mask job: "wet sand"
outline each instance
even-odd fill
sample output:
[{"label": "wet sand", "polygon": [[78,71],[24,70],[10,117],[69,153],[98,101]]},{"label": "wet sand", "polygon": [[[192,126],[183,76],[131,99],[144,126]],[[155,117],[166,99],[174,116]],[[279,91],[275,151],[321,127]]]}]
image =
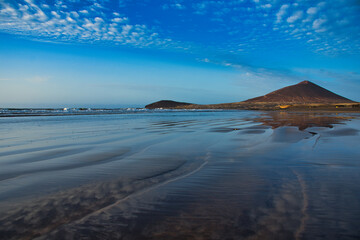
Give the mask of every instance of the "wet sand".
[{"label": "wet sand", "polygon": [[360,153],[359,144],[360,115],[355,113],[349,114],[225,111],[221,112],[175,112],[111,115],[2,118],[0,128],[0,194],[0,239],[356,239],[360,238],[358,226],[360,219]]}]

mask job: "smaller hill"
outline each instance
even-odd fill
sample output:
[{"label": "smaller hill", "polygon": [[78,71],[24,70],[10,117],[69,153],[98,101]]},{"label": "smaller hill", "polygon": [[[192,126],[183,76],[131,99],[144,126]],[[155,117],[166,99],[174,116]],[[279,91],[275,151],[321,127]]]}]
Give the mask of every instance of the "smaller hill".
[{"label": "smaller hill", "polygon": [[163,108],[174,108],[184,106],[191,105],[191,103],[179,102],[174,101],[170,100],[160,100],[162,101],[158,101],[147,105],[144,107],[148,109]]},{"label": "smaller hill", "polygon": [[254,98],[244,101],[246,103],[289,103],[296,104],[319,103],[327,104],[334,103],[353,103],[355,102],[346,98],[336,94],[309,81],[304,81],[297,84],[282,88],[278,90],[269,93],[263,96],[258,97]]}]

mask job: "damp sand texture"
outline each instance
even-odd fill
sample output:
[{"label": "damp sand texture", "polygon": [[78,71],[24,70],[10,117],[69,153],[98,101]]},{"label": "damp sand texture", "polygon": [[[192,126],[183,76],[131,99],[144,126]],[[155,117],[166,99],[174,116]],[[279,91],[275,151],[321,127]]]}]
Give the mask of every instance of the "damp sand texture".
[{"label": "damp sand texture", "polygon": [[195,111],[169,112],[164,111],[130,114],[79,116],[45,116],[0,118],[0,239],[222,239],[360,239],[360,206],[360,115],[356,113],[301,113],[234,111],[199,112]]}]

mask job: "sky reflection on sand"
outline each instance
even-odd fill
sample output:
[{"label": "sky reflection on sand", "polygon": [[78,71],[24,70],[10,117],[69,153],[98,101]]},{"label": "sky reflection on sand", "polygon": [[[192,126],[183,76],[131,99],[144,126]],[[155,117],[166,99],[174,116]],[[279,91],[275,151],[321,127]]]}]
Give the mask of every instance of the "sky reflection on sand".
[{"label": "sky reflection on sand", "polygon": [[360,123],[358,114],[330,114],[228,111],[200,113],[183,112],[125,116],[82,116],[44,117],[3,120],[0,132],[7,133],[7,139],[0,140],[0,178],[0,239],[25,239],[37,237],[43,239],[228,239],[355,239],[360,237],[356,223],[360,221],[359,151],[358,147]]}]

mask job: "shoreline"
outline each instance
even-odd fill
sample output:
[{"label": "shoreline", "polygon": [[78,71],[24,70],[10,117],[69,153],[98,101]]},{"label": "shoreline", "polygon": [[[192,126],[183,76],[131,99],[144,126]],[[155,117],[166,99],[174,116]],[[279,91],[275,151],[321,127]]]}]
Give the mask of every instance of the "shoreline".
[{"label": "shoreline", "polygon": [[[296,112],[319,113],[360,113],[360,102],[348,103],[344,103],[322,104],[318,103],[308,104],[280,103],[253,103],[235,102],[237,103],[213,104],[204,105],[194,104],[189,105],[172,107],[146,108],[136,109],[132,111],[128,111],[116,109],[112,112],[111,109],[105,109],[108,111],[101,111],[97,110],[93,111],[62,112],[58,112],[58,108],[53,110],[57,112],[41,112],[44,110],[50,110],[47,108],[42,109],[37,107],[38,112],[17,112],[21,109],[14,109],[14,112],[9,111],[0,113],[0,118],[23,117],[65,116],[82,116],[87,115],[91,116],[98,115],[110,115],[129,114],[159,112],[166,110],[190,111],[194,110],[203,111],[219,111],[224,110],[243,111],[263,111],[286,112]],[[20,110],[35,110],[31,108],[23,108]]]},{"label": "shoreline", "polygon": [[234,110],[249,110],[272,111],[287,111],[291,112],[295,111],[318,112],[316,111],[343,112],[360,112],[360,102],[348,103],[331,103],[327,104],[315,103],[308,104],[290,103],[251,103],[251,104],[243,102],[237,103],[213,104],[205,105],[201,105],[195,104],[184,106],[179,106],[172,108],[168,109],[211,109]]},{"label": "shoreline", "polygon": [[[309,109],[303,108],[289,109],[283,110],[285,109],[255,109],[225,108],[218,108],[216,109],[206,108],[188,109],[182,108],[171,108],[167,109],[155,109],[146,113],[154,112],[157,110],[180,110],[178,111],[184,110],[184,112],[195,110],[205,110],[200,112],[224,111],[256,111],[271,112],[304,113],[360,113],[360,109],[350,109],[352,108],[344,109],[324,109],[326,108],[318,109]],[[54,117],[59,116],[57,117],[74,116],[89,116],[112,115],[135,114],[139,114],[139,112],[129,112],[125,113],[100,113],[78,114],[20,114],[16,114],[10,115],[12,114],[0,115],[0,120],[1,118],[28,117]],[[166,112],[168,111],[159,111],[156,113]],[[143,113],[145,112],[140,112]]]}]

